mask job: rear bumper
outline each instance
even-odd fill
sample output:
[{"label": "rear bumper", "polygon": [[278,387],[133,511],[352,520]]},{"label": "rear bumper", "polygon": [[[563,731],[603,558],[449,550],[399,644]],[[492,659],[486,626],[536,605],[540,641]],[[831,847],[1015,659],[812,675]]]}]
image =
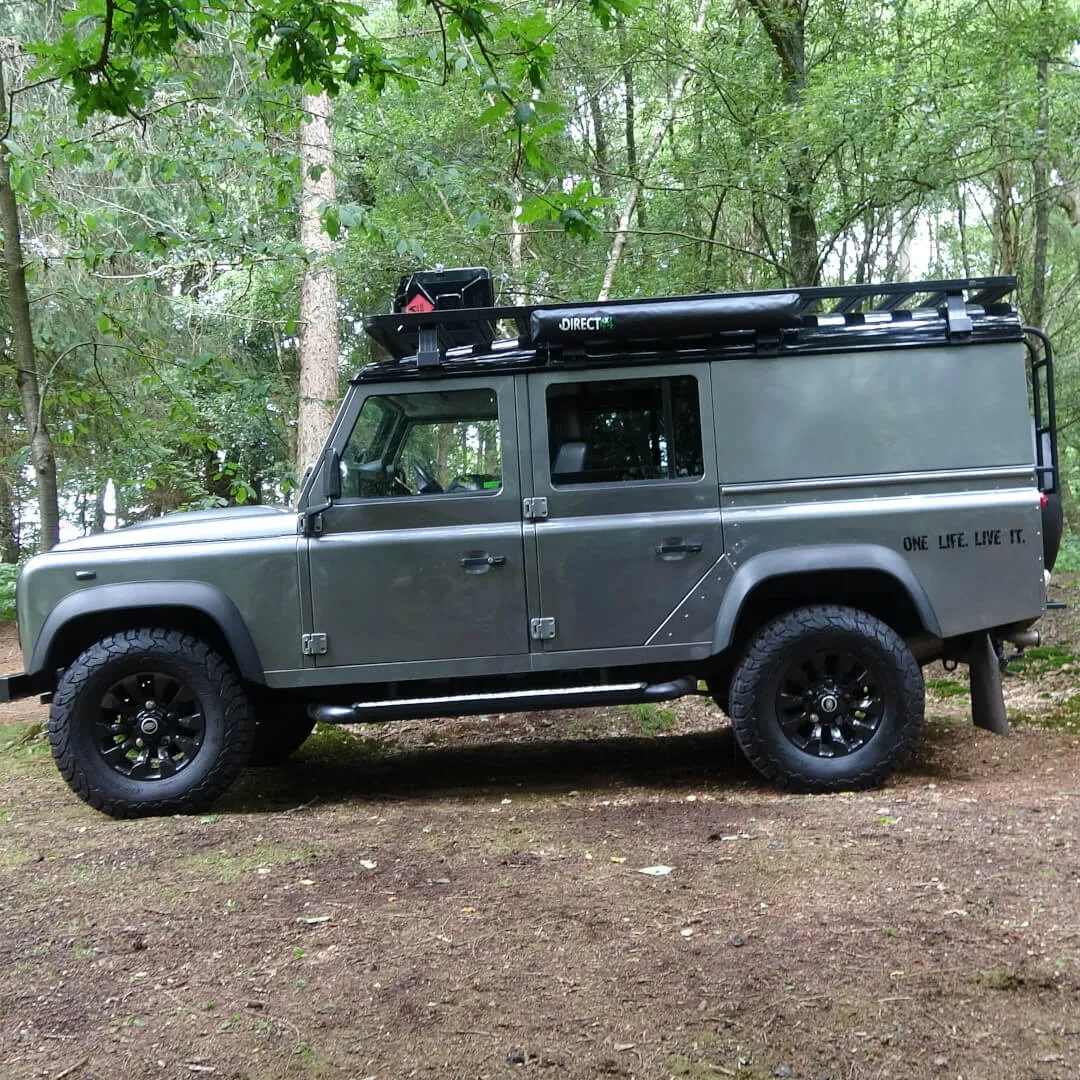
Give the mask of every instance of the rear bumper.
[{"label": "rear bumper", "polygon": [[50,688],[40,675],[19,674],[0,676],[0,703],[13,701],[43,693]]}]

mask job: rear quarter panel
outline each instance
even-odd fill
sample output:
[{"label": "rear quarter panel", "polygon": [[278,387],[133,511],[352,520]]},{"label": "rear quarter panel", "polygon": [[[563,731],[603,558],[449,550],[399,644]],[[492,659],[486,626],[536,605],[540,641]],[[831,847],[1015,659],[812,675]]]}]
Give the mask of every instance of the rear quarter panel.
[{"label": "rear quarter panel", "polygon": [[1039,616],[1045,604],[1040,516],[1023,345],[1008,343],[716,362],[712,379],[727,552],[736,570],[756,554],[780,548],[837,543],[878,543],[903,555],[925,590],[945,637]]}]

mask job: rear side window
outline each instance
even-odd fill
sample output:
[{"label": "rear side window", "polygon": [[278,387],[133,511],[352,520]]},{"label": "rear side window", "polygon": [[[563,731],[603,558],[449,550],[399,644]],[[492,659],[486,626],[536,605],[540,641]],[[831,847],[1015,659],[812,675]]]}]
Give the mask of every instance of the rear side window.
[{"label": "rear side window", "polygon": [[703,456],[697,380],[692,376],[667,377],[552,384],[546,389],[549,457],[552,484],[561,485],[688,479],[703,475]]}]

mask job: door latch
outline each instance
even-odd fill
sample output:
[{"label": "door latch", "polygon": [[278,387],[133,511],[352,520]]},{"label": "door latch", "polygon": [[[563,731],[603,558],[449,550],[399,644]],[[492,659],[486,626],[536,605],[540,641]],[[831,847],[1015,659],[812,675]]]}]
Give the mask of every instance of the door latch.
[{"label": "door latch", "polygon": [[326,633],[310,633],[302,635],[302,654],[306,656],[311,655],[322,655],[327,653],[328,649],[328,641]]},{"label": "door latch", "polygon": [[530,634],[532,639],[537,640],[547,640],[554,639],[556,635],[556,625],[554,617],[541,617],[530,619]]}]

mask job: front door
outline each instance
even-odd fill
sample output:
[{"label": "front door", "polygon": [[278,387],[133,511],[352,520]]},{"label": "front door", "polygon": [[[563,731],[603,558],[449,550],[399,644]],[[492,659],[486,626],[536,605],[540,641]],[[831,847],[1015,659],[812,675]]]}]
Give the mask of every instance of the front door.
[{"label": "front door", "polygon": [[708,365],[688,367],[646,366],[618,376],[601,369],[534,374],[528,377],[534,495],[547,498],[547,516],[534,522],[542,615],[554,619],[554,636],[544,641],[544,651],[580,651],[688,643],[683,633],[663,624],[723,553]]},{"label": "front door", "polygon": [[466,672],[468,666],[445,672],[446,662],[529,653],[513,377],[497,376],[375,388],[366,396],[357,394],[338,430],[343,494],[322,515],[322,532],[308,541],[313,632],[326,634],[326,652],[316,658],[318,667],[364,666],[357,680],[425,675],[415,665],[433,666],[431,676]]}]

